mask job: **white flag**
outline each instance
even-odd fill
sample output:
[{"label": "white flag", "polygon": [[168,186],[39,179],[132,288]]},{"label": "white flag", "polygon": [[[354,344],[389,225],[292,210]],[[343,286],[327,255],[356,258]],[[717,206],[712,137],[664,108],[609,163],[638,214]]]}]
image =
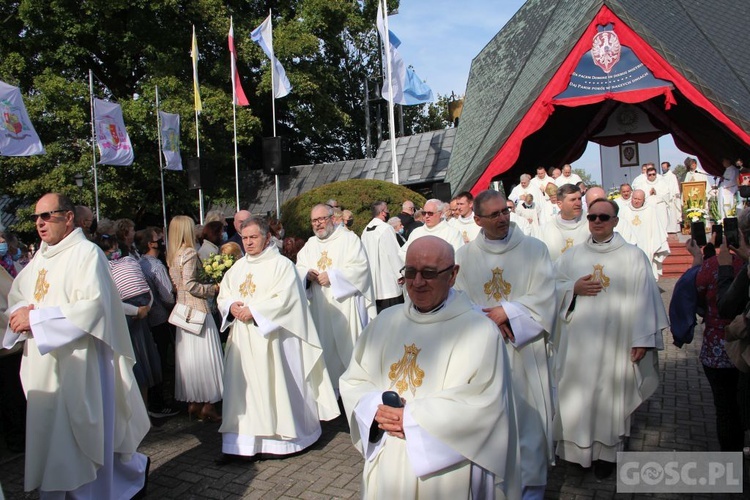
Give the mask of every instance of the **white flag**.
[{"label": "white flag", "polygon": [[0,81],[0,156],[25,156],[45,154],[45,150],[27,114],[19,88],[12,86]]},{"label": "white flag", "polygon": [[161,135],[162,149],[166,162],[166,169],[171,170],[183,170],[180,152],[180,115],[167,113],[159,110],[161,129]]},{"label": "white flag", "polygon": [[258,44],[271,61],[274,69],[274,87],[273,92],[274,98],[282,98],[290,93],[292,86],[287,77],[284,69],[278,59],[275,57],[273,49],[273,40],[271,18],[270,14],[256,29],[252,31],[250,36],[252,40]]},{"label": "white flag", "polygon": [[99,164],[123,166],[130,166],[133,162],[134,156],[132,146],[124,124],[122,113],[120,105],[94,98],[94,107],[96,139],[100,152],[100,159]]}]

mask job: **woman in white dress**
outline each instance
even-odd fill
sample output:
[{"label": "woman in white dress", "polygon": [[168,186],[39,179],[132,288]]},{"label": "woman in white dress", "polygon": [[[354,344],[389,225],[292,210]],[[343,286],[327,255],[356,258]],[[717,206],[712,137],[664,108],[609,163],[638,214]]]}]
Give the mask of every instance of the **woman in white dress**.
[{"label": "woman in white dress", "polygon": [[175,216],[169,224],[167,261],[171,278],[177,293],[176,303],[207,313],[204,325],[199,335],[192,334],[177,327],[175,341],[175,400],[189,402],[188,413],[210,421],[221,421],[221,418],[212,404],[221,400],[223,391],[223,362],[221,346],[217,328],[212,315],[208,314],[207,299],[215,296],[218,291],[218,285],[199,283],[198,278],[199,259],[195,248],[194,222],[188,216]]}]

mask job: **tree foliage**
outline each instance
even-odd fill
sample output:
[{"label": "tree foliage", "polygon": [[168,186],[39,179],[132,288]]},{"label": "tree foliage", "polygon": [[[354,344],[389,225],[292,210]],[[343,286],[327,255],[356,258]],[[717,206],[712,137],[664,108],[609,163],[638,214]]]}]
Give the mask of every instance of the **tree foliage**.
[{"label": "tree foliage", "polygon": [[[292,164],[306,164],[360,158],[364,155],[365,80],[378,81],[378,42],[374,26],[376,0],[243,0],[168,0],[157,2],[144,0],[70,1],[11,0],[0,4],[0,19],[6,35],[0,39],[0,80],[20,87],[31,119],[47,150],[46,156],[0,159],[0,193],[30,204],[46,191],[65,192],[77,202],[94,206],[89,88],[89,70],[94,71],[94,96],[121,103],[128,132],[134,145],[135,163],[129,167],[97,166],[101,217],[138,219],[147,213],[161,213],[161,192],[156,120],[155,89],[158,85],[161,111],[181,114],[181,150],[183,161],[197,153],[192,88],[192,63],[188,53],[194,24],[201,56],[198,69],[203,108],[199,121],[201,164],[212,172],[215,182],[205,190],[207,204],[234,203],[234,158],[230,64],[227,40],[230,16],[234,19],[235,43],[238,55],[238,70],[251,106],[237,109],[237,138],[240,171],[262,167],[261,137],[273,135],[269,61],[248,35],[272,11],[275,50],[294,88],[286,98],[276,100],[276,133],[290,139]],[[197,195],[187,191],[186,173],[165,171],[164,176],[168,212],[197,214]],[[416,132],[443,127],[442,103],[406,109],[407,131]],[[85,175],[85,187],[80,192],[73,181],[76,174]],[[240,191],[241,206],[251,202]],[[31,230],[31,226],[20,225],[17,230]],[[388,7],[396,8],[399,2],[391,0]]]}]

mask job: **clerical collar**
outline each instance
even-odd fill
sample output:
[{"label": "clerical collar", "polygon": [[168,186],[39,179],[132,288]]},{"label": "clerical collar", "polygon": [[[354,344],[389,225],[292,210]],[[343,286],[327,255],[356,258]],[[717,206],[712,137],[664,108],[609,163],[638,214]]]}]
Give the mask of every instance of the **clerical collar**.
[{"label": "clerical collar", "polygon": [[505,237],[500,239],[494,240],[488,239],[485,234],[483,229],[482,234],[484,238],[484,242],[489,246],[494,246],[498,247],[506,245],[509,243],[512,230],[512,227],[509,225],[508,231]]},{"label": "clerical collar", "polygon": [[458,219],[461,222],[465,224],[467,224],[474,221],[474,215],[473,210],[467,217],[459,216]]},{"label": "clerical collar", "polygon": [[560,222],[565,225],[576,225],[580,222],[581,218],[580,216],[577,218],[570,220],[563,219],[560,215],[559,220]]},{"label": "clerical collar", "polygon": [[613,240],[615,235],[614,233],[614,231],[608,240],[601,242],[596,241],[592,234],[592,242],[597,245],[603,245],[609,243]]},{"label": "clerical collar", "polygon": [[454,300],[455,296],[455,291],[451,288],[449,291],[448,298],[439,305],[433,309],[425,312],[421,311],[412,303],[412,307],[415,312],[421,315],[428,315],[437,313]]}]

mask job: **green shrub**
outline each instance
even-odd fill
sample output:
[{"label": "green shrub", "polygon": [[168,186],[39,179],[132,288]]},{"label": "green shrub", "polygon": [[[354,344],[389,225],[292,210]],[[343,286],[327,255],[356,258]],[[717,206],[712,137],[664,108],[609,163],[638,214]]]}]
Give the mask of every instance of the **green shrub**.
[{"label": "green shrub", "polygon": [[388,205],[391,216],[397,216],[401,211],[401,205],[407,199],[413,201],[416,206],[423,206],[426,200],[423,196],[406,187],[388,182],[376,180],[347,180],[324,185],[302,194],[284,203],[281,208],[282,220],[286,235],[307,238],[313,234],[310,222],[310,212],[313,206],[319,203],[324,203],[330,199],[335,199],[343,209],[350,210],[354,217],[354,224],[351,230],[360,235],[371,218],[371,204],[377,200],[385,201]]}]

